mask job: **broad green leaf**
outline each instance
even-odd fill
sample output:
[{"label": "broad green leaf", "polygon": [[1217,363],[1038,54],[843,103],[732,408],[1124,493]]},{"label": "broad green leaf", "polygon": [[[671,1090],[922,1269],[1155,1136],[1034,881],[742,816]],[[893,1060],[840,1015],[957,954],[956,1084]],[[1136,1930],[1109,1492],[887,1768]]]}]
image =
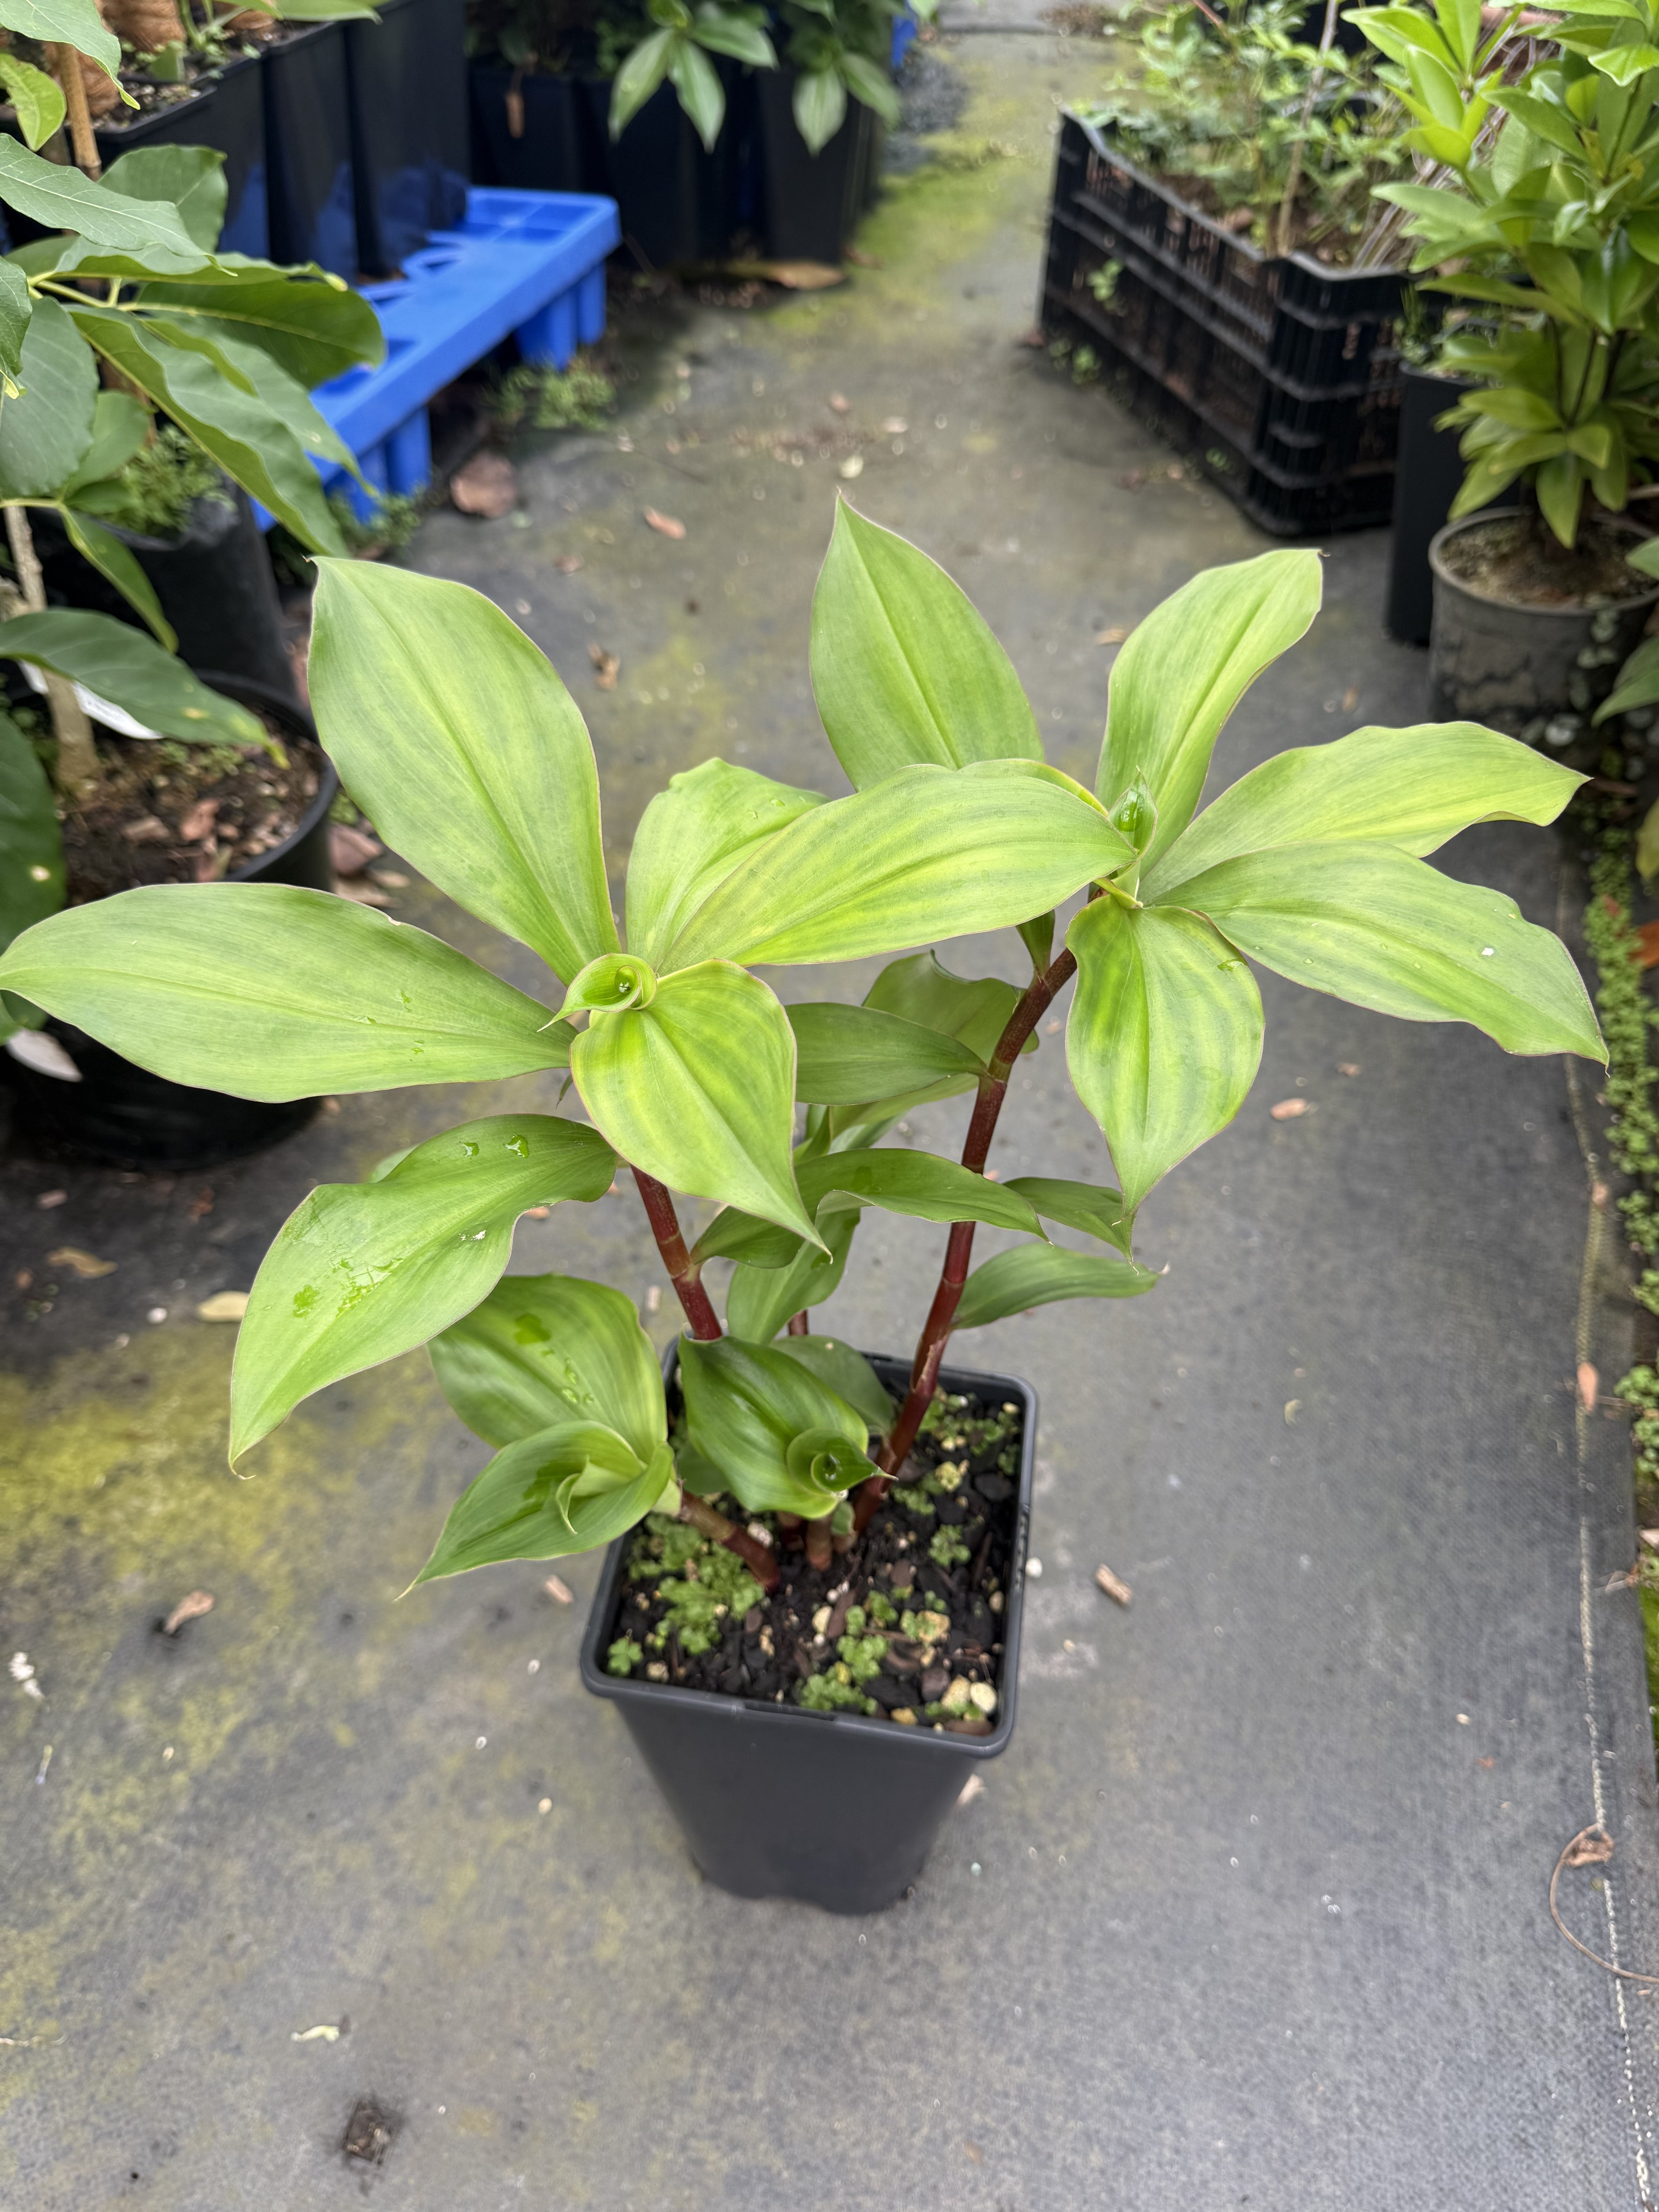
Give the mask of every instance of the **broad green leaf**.
[{"label": "broad green leaf", "polygon": [[1127,1256],[1132,1256],[1133,1212],[1127,1211],[1119,1191],[1073,1181],[1040,1177],[1017,1177],[1004,1187],[1026,1199],[1042,1218],[1109,1242]]},{"label": "broad green leaf", "polygon": [[[33,747],[9,716],[0,713],[0,949],[61,906],[64,894],[65,874],[60,829],[49,781]],[[7,1024],[0,1007],[0,1035]]]},{"label": "broad green leaf", "polygon": [[1041,761],[1043,753],[1034,717],[1008,657],[959,586],[919,548],[860,516],[842,499],[837,503],[833,535],[811,605],[811,677],[825,731],[851,782],[861,789],[907,766],[925,763],[953,769],[971,761],[1024,757]]},{"label": "broad green leaf", "polygon": [[41,613],[18,615],[0,624],[0,658],[28,662],[69,678],[166,736],[187,738],[215,738],[226,743],[265,746],[268,741],[263,725],[248,710],[200,684],[183,663],[137,629],[114,617],[84,610],[50,609]]},{"label": "broad green leaf", "polygon": [[1388,843],[1422,858],[1474,823],[1512,819],[1543,825],[1554,820],[1584,778],[1528,745],[1477,725],[1460,722],[1400,729],[1364,728],[1329,744],[1286,750],[1250,771],[1199,816],[1142,880],[1139,895],[1146,902],[1164,901],[1200,871],[1251,851],[1316,842],[1347,841]]},{"label": "broad green leaf", "polygon": [[164,143],[141,147],[119,157],[103,174],[104,187],[136,200],[172,204],[191,243],[210,254],[217,245],[228,200],[224,152],[204,146]]},{"label": "broad green leaf", "polygon": [[152,419],[143,404],[128,392],[98,391],[95,397],[91,441],[74,473],[62,485],[64,495],[69,498],[86,485],[102,481],[119,471],[144,445]]},{"label": "broad green leaf", "polygon": [[120,44],[115,34],[106,26],[92,0],[0,0],[0,25],[43,43],[67,43],[89,57],[113,79],[121,62]]},{"label": "broad green leaf", "polygon": [[364,483],[355,454],[313,404],[306,388],[240,327],[199,316],[179,318],[166,312],[148,316],[143,325],[149,337],[201,355],[233,386],[252,396],[286,429],[316,468],[337,465]]},{"label": "broad green leaf", "polygon": [[0,960],[0,985],[85,1030],[136,1063],[173,1080],[253,1098],[281,1100],[431,1083],[489,1080],[568,1065],[571,1031],[538,1005],[436,939],[353,902],[295,886],[226,884],[147,886],[71,908],[29,931]]},{"label": "broad green leaf", "polygon": [[1659,47],[1645,43],[1616,46],[1600,52],[1589,52],[1586,56],[1592,66],[1619,85],[1627,85],[1650,70],[1659,68]]},{"label": "broad green leaf", "polygon": [[1141,1264],[1115,1256],[1082,1255],[1052,1247],[1025,1244],[996,1255],[972,1271],[964,1287],[953,1324],[957,1330],[981,1327],[1044,1304],[1078,1297],[1123,1297],[1140,1295],[1153,1289],[1161,1278]]},{"label": "broad green leaf", "polygon": [[147,283],[139,298],[145,309],[161,308],[178,323],[197,319],[216,337],[238,336],[257,345],[306,390],[336,378],[355,365],[378,365],[385,357],[385,338],[371,303],[336,277],[323,270],[284,271],[264,262],[234,263],[228,258],[186,281]]},{"label": "broad green leaf", "polygon": [[734,1271],[726,1300],[726,1326],[734,1336],[761,1343],[773,1339],[794,1313],[823,1304],[840,1286],[860,1217],[855,1212],[827,1212],[821,1233],[827,1251],[800,1241],[793,1260],[786,1266],[741,1263]]},{"label": "broad green leaf", "polygon": [[[98,381],[97,362],[65,311],[54,301],[38,297],[21,338],[15,381],[22,387],[21,396],[7,398],[0,408],[0,498],[51,497],[82,462],[92,441]],[[15,143],[0,137],[0,149]]]},{"label": "broad green leaf", "polygon": [[680,929],[703,901],[750,852],[803,814],[826,803],[820,793],[786,785],[717,758],[677,775],[645,807],[629,861],[626,896],[627,940],[630,949],[657,966]]},{"label": "broad green leaf", "polygon": [[1036,1213],[1029,1201],[1005,1186],[956,1163],[921,1151],[885,1146],[833,1152],[799,1164],[797,1175],[802,1199],[813,1213],[840,1210],[849,1200],[925,1220],[944,1223],[970,1219],[1005,1228],[1042,1234]]},{"label": "broad green leaf", "polygon": [[1108,721],[1096,789],[1109,805],[1139,776],[1144,777],[1159,812],[1156,833],[1144,857],[1148,867],[1186,827],[1199,800],[1216,738],[1239,698],[1261,672],[1306,632],[1319,608],[1322,580],[1320,556],[1311,550],[1284,550],[1202,572],[1156,608],[1133,632],[1118,655],[1110,678]]},{"label": "broad green leaf", "polygon": [[507,1446],[483,1469],[452,1509],[434,1553],[416,1579],[416,1585],[482,1565],[526,1559],[548,1559],[594,1548],[623,1533],[658,1505],[673,1481],[673,1461],[666,1445],[657,1446],[643,1466],[621,1437],[599,1423],[566,1421]]},{"label": "broad green leaf", "polygon": [[615,76],[609,114],[609,131],[612,141],[619,137],[627,124],[660,85],[668,72],[679,37],[672,28],[652,32],[625,58]]},{"label": "broad green leaf", "polygon": [[811,155],[817,155],[841,129],[846,113],[846,88],[835,68],[820,68],[797,71],[791,105],[796,125]]},{"label": "broad green leaf", "polygon": [[62,126],[66,108],[64,94],[54,78],[10,52],[0,54],[0,82],[10,97],[25,143],[31,150],[38,151]]},{"label": "broad green leaf", "polygon": [[869,1474],[866,1418],[802,1363],[770,1346],[726,1337],[709,1344],[685,1337],[680,1343],[679,1372],[690,1434],[696,1449],[721,1470],[730,1491],[750,1512],[777,1509],[817,1518],[830,1511],[841,1495]]},{"label": "broad green leaf", "polygon": [[726,100],[720,80],[707,56],[690,37],[678,39],[667,70],[675,87],[681,106],[709,153],[713,152],[725,119]]},{"label": "broad green leaf", "polygon": [[470,588],[374,562],[344,561],[320,564],[310,667],[311,696],[324,743],[353,797],[394,848],[471,912],[530,945],[567,981],[592,960],[620,949],[610,906],[601,840],[597,767],[581,715],[547,659],[495,605]]},{"label": "broad green leaf", "polygon": [[880,116],[890,128],[897,128],[902,113],[897,91],[883,65],[848,47],[839,57],[839,69],[844,82],[854,96]]},{"label": "broad green leaf", "polygon": [[884,1434],[891,1425],[896,1407],[865,1355],[842,1341],[819,1334],[778,1337],[772,1348],[802,1364],[863,1416],[870,1430]]},{"label": "broad green leaf", "polygon": [[793,1005],[786,1008],[797,1044],[796,1097],[805,1101],[833,1104],[857,1103],[924,1087],[945,1079],[969,1085],[977,1082],[984,1064],[955,1038],[919,1023],[872,1008],[827,1002]]},{"label": "broad green leaf", "polygon": [[1073,1086],[1106,1136],[1126,1206],[1133,1212],[1162,1176],[1231,1121],[1247,1095],[1260,1061],[1263,1016],[1256,983],[1243,959],[1200,915],[1169,907],[1129,910],[1107,897],[1085,907],[1073,921],[1066,940],[1079,965],[1066,1034],[1067,1060]]},{"label": "broad green leaf", "polygon": [[106,578],[143,617],[166,653],[176,653],[178,637],[164,615],[152,583],[131,551],[118,537],[94,517],[70,507],[60,510],[65,530],[76,550]]},{"label": "broad green leaf", "polygon": [[752,22],[736,11],[706,3],[698,8],[690,34],[702,47],[744,62],[756,70],[776,68],[777,58],[772,41],[758,23]]},{"label": "broad green leaf", "polygon": [[[866,1006],[904,1018],[957,1040],[981,1062],[989,1062],[1022,996],[1017,987],[994,977],[963,979],[945,967],[931,950],[908,956],[887,965],[865,997]],[[1028,1053],[1037,1048],[1035,1036],[1022,1048]]]},{"label": "broad green leaf", "polygon": [[[1596,709],[1591,720],[1597,726],[1607,718],[1659,702],[1659,638],[1650,638],[1639,644],[1620,670],[1615,690]],[[1655,551],[1659,554],[1659,541],[1655,541]]]},{"label": "broad green leaf", "polygon": [[880,784],[806,812],[743,861],[697,909],[665,957],[665,966],[677,967],[714,957],[781,965],[852,958],[1017,922],[1062,900],[1090,878],[1120,867],[1131,857],[1127,845],[1092,806],[1014,762],[980,763],[955,772],[931,765],[902,769]]},{"label": "broad green leaf", "polygon": [[571,1069],[588,1115],[628,1162],[677,1190],[737,1206],[818,1241],[795,1187],[791,1156],[795,1044],[783,1010],[767,986],[731,962],[708,961],[662,977],[651,1004],[629,1012],[593,1015],[571,1049]]},{"label": "broad green leaf", "polygon": [[440,1386],[459,1417],[487,1442],[502,1447],[564,1420],[600,1421],[617,1431],[643,1462],[667,1434],[664,1389],[656,1355],[631,1301],[617,1290],[571,1276],[507,1277],[469,1314],[434,1339],[428,1347]]},{"label": "broad green leaf", "polygon": [[203,258],[178,211],[163,204],[130,198],[85,176],[77,167],[50,162],[10,138],[0,139],[0,198],[49,229],[75,232],[94,244],[132,251],[161,248],[178,255],[184,263],[198,264]]},{"label": "broad green leaf", "polygon": [[1573,1052],[1601,1061],[1606,1054],[1581,978],[1565,948],[1552,933],[1524,921],[1515,902],[1492,889],[1454,881],[1393,847],[1326,843],[1282,848],[1225,862],[1183,884],[1182,896],[1246,954],[1293,981],[1376,1011],[1424,1021],[1468,1020],[1512,1053]]},{"label": "broad green leaf", "polygon": [[522,1114],[469,1122],[416,1146],[380,1182],[318,1186],[285,1223],[259,1267],[237,1341],[232,1386],[231,1457],[234,1464],[306,1397],[334,1382],[414,1349],[470,1311],[495,1285],[510,1255],[514,1223],[526,1207],[603,1196],[616,1171],[611,1149],[586,1124]]},{"label": "broad green leaf", "polygon": [[8,260],[0,260],[0,386],[7,397],[15,400],[21,394],[22,350],[34,303],[23,271]]}]

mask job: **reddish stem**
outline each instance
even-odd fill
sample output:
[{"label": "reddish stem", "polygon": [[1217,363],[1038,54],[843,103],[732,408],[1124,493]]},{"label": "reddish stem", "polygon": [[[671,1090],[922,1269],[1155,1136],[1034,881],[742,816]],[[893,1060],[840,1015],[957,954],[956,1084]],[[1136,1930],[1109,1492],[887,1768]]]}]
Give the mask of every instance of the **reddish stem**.
[{"label": "reddish stem", "polygon": [[806,1522],[805,1525],[805,1551],[809,1565],[821,1572],[828,1571],[832,1562],[832,1533],[830,1517],[826,1516]]},{"label": "reddish stem", "polygon": [[808,1310],[803,1310],[790,1317],[787,1326],[787,1334],[793,1336],[803,1336],[810,1334],[810,1320]]},{"label": "reddish stem", "polygon": [[665,1186],[635,1166],[634,1174],[657,1245],[695,1338],[706,1342],[719,1340],[723,1333],[708,1294],[700,1279],[700,1266],[692,1261],[679,1226],[672,1196]]},{"label": "reddish stem", "polygon": [[704,1500],[688,1492],[683,1494],[680,1517],[709,1538],[722,1544],[742,1558],[763,1588],[769,1592],[778,1585],[779,1570],[771,1549],[747,1531],[736,1525]]}]

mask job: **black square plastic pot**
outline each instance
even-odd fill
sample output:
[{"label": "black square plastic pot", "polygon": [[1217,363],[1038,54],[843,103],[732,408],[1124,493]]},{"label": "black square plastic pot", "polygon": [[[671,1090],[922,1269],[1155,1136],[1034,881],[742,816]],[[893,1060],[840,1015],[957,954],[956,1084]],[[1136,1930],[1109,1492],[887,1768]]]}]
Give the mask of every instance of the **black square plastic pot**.
[{"label": "black square plastic pot", "polygon": [[[474,178],[487,185],[512,189],[574,192],[609,192],[605,141],[580,78],[515,71],[503,64],[474,62],[469,71]],[[516,136],[512,126],[516,119],[523,127]]]},{"label": "black square plastic pot", "polygon": [[453,226],[465,216],[470,155],[466,64],[464,57],[465,0],[382,0],[378,21],[354,19],[344,25],[356,192],[358,266],[368,276],[390,276],[436,231]]},{"label": "black square plastic pot", "polygon": [[766,252],[772,258],[837,264],[878,183],[878,118],[861,103],[849,99],[842,127],[816,155],[808,149],[792,112],[796,72],[782,69],[757,75],[756,85],[761,174],[760,209]]},{"label": "black square plastic pot", "polygon": [[359,270],[344,24],[324,21],[268,44],[261,58],[267,162],[268,222],[271,259],[283,264],[313,263],[349,279]]},{"label": "black square plastic pot", "polygon": [[722,258],[728,253],[739,215],[747,82],[738,64],[714,57],[726,96],[726,118],[712,155],[705,150],[672,84],[665,82],[642,105],[614,142],[609,135],[611,81],[592,77],[580,81],[590,122],[602,151],[603,178],[594,187],[617,199],[625,250],[646,270],[663,269]]},{"label": "black square plastic pot", "polygon": [[268,258],[270,245],[267,200],[267,164],[260,58],[236,60],[196,81],[187,98],[123,124],[114,115],[98,123],[95,137],[100,161],[106,169],[122,155],[141,147],[172,144],[210,147],[224,154],[228,198],[218,250]]},{"label": "black square plastic pot", "polygon": [[[584,1686],[617,1705],[629,1732],[684,1831],[694,1860],[708,1880],[739,1897],[786,1897],[844,1914],[873,1913],[895,1903],[918,1877],[939,1828],[977,1761],[999,1756],[1012,1734],[1037,1412],[1035,1391],[1019,1377],[947,1367],[939,1377],[942,1389],[1018,1401],[1024,1413],[1015,1531],[1002,1620],[1004,1648],[996,1723],[987,1736],[963,1736],[849,1713],[833,1713],[613,1676],[603,1668],[624,1584],[632,1532],[611,1546],[590,1615],[580,1660]],[[908,1363],[875,1356],[872,1364],[888,1388],[902,1392],[908,1380]],[[672,1350],[665,1368],[672,1387],[677,1353]]]}]

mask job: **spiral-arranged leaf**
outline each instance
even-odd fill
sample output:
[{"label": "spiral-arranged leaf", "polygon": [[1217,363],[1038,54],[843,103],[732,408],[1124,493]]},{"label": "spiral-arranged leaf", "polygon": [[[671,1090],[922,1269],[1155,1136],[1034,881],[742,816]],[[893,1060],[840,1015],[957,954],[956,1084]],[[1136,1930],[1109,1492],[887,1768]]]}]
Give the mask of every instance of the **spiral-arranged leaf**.
[{"label": "spiral-arranged leaf", "polygon": [[482,1470],[453,1508],[433,1554],[415,1580],[417,1584],[486,1565],[517,1559],[558,1558],[610,1542],[658,1506],[671,1510],[678,1504],[672,1455],[665,1443],[657,1444],[642,1462],[620,1434],[599,1423],[566,1420],[507,1446]]},{"label": "spiral-arranged leaf", "polygon": [[1121,1258],[1079,1254],[1055,1248],[1025,1244],[996,1255],[970,1273],[955,1316],[957,1329],[977,1328],[1048,1303],[1079,1297],[1124,1297],[1141,1295],[1155,1288],[1160,1276],[1140,1264]]},{"label": "spiral-arranged leaf", "polygon": [[793,1258],[781,1265],[775,1258],[738,1264],[733,1273],[726,1299],[726,1325],[733,1336],[760,1344],[771,1341],[795,1313],[824,1304],[840,1286],[860,1215],[854,1211],[828,1212],[820,1231],[825,1249],[796,1239]]},{"label": "spiral-arranged leaf", "polygon": [[866,1455],[868,1433],[864,1416],[801,1363],[772,1347],[727,1337],[710,1344],[684,1339],[680,1347],[680,1373],[690,1438],[698,1451],[721,1472],[730,1492],[750,1512],[777,1509],[816,1519],[831,1511],[842,1495],[872,1470]]},{"label": "spiral-arranged leaf", "polygon": [[459,1419],[489,1443],[503,1447],[565,1420],[599,1421],[618,1431],[642,1461],[667,1436],[665,1403],[657,1358],[631,1301],[614,1289],[574,1277],[507,1275],[469,1314],[433,1339],[428,1348],[440,1385]]},{"label": "spiral-arranged leaf", "polygon": [[958,1040],[916,1022],[870,1007],[833,1003],[796,1004],[786,1009],[797,1043],[796,1095],[800,1100],[829,1104],[854,1104],[950,1081],[953,1087],[973,1085],[983,1071],[983,1062]]},{"label": "spiral-arranged leaf", "polygon": [[667,789],[652,799],[641,818],[628,864],[626,918],[629,948],[658,965],[671,943],[702,901],[749,854],[802,814],[826,803],[820,793],[783,784],[716,758],[671,777]]}]

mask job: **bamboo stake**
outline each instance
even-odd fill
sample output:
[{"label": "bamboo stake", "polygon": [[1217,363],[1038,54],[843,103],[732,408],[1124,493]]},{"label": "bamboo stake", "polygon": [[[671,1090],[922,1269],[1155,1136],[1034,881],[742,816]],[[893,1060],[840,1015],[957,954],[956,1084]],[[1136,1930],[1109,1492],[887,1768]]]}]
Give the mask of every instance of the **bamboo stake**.
[{"label": "bamboo stake", "polygon": [[94,181],[101,177],[101,166],[94,134],[78,50],[62,42],[49,48],[52,68],[64,97],[69,132],[76,164]]},{"label": "bamboo stake", "polygon": [[[58,750],[56,780],[66,796],[82,802],[97,787],[101,775],[90,722],[67,678],[46,672],[46,688]],[[27,515],[21,507],[6,507],[7,530],[24,612],[44,612],[46,605],[43,578]]]}]

